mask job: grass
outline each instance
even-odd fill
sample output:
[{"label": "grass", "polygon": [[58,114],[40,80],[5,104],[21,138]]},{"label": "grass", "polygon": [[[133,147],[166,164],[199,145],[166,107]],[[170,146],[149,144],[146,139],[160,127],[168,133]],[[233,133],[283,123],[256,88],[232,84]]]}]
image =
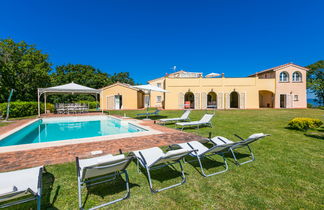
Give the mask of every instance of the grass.
[{"label": "grass", "polygon": [[[288,121],[295,117],[311,117],[323,119],[324,111],[315,109],[301,110],[278,110],[268,109],[266,110],[242,110],[216,111],[216,115],[213,120],[214,128],[188,129],[184,131],[206,136],[211,131],[213,135],[219,135],[234,139],[233,134],[237,134],[246,137],[253,133],[262,132],[272,135],[251,145],[257,161],[241,166],[234,165],[232,157],[228,155],[229,171],[222,174],[206,178],[202,177],[194,166],[190,164],[184,164],[187,179],[187,183],[179,187],[155,194],[150,193],[147,180],[145,176],[136,172],[136,165],[132,163],[128,169],[131,185],[131,198],[115,204],[108,207],[115,209],[212,209],[248,209],[252,208],[263,209],[319,209],[324,208],[324,149],[324,140],[307,135],[304,132],[286,129]],[[44,178],[44,198],[43,205],[50,209],[77,209],[77,182],[74,162],[57,165],[46,166],[47,173]],[[124,194],[122,180],[117,186],[108,184],[92,189],[85,206],[87,208],[115,198]],[[153,176],[154,183],[158,188],[180,181],[176,178],[168,179],[168,168],[163,171],[156,171]],[[220,170],[222,166],[215,166],[215,161],[206,161],[209,173]],[[176,117],[181,115],[181,111],[161,111],[162,117]],[[134,117],[142,111],[116,111],[111,113]],[[191,119],[196,120],[201,118],[205,111],[193,111]],[[23,210],[35,205],[33,203],[17,206]],[[218,156],[215,160],[222,161]],[[166,125],[173,128],[175,125]],[[239,152],[247,152],[243,149]]]}]

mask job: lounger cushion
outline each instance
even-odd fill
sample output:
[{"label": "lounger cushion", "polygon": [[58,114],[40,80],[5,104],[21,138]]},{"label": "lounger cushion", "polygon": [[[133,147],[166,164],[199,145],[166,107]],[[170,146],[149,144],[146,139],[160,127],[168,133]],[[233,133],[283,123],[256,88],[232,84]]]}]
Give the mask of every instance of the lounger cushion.
[{"label": "lounger cushion", "polygon": [[211,139],[212,141],[213,142],[217,145],[231,144],[236,143],[224,137],[220,136],[217,136]]},{"label": "lounger cushion", "polygon": [[123,160],[125,159],[125,155],[122,155],[124,154],[114,156],[110,154],[109,155],[105,155],[103,156],[86,159],[80,159],[79,161],[79,165],[81,169],[80,174],[81,172],[82,179],[85,179],[93,177],[99,176],[113,172],[118,171],[119,168],[123,168],[122,167],[118,167],[107,169],[87,169],[86,175],[85,173],[84,175],[84,171],[86,167],[90,167],[101,166],[112,164]]},{"label": "lounger cushion", "polygon": [[[189,150],[197,150],[197,153],[199,155],[200,155],[207,151],[208,149],[208,148],[199,142],[197,141],[190,141],[192,142],[178,144],[181,148]],[[194,152],[190,153],[191,156],[196,156],[196,153]],[[192,148],[187,144],[189,143],[192,147]]]},{"label": "lounger cushion", "polygon": [[10,193],[15,192],[17,191],[17,187],[13,186],[12,187],[2,188],[0,188],[0,196],[3,195]]},{"label": "lounger cushion", "polygon": [[24,191],[28,189],[29,188],[35,193],[39,192],[38,191],[38,181],[40,168],[42,168],[42,166],[38,166],[38,167],[31,168],[19,170],[8,172],[0,173],[0,187],[1,191],[0,195],[4,190],[4,193],[8,193],[8,190],[12,192],[13,190],[13,186],[17,187],[17,191]]},{"label": "lounger cushion", "polygon": [[191,150],[185,149],[176,149],[178,150],[173,150],[169,151],[165,154],[164,154],[163,158],[168,158],[174,156],[176,156],[187,153]]},{"label": "lounger cushion", "polygon": [[175,121],[182,120],[182,118],[169,118],[165,119],[160,119],[160,121],[164,122],[171,121]]},{"label": "lounger cushion", "polygon": [[186,126],[187,125],[197,125],[202,123],[199,121],[193,121],[191,122],[184,122],[176,123],[176,125]]},{"label": "lounger cushion", "polygon": [[[164,154],[163,152],[160,148],[156,147],[152,147],[154,148],[150,148],[133,152],[137,158],[142,159],[142,158],[140,154],[140,151],[143,156],[146,162],[146,165],[149,167],[160,158],[164,156]],[[142,163],[140,160],[139,162],[142,164]]]}]

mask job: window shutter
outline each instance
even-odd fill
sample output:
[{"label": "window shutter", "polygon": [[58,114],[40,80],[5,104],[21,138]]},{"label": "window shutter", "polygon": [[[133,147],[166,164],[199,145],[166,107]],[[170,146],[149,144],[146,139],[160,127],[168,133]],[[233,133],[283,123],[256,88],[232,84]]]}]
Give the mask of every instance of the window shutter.
[{"label": "window shutter", "polygon": [[179,109],[184,109],[184,94],[183,93],[179,93],[178,97],[178,101]]},{"label": "window shutter", "polygon": [[202,109],[206,109],[207,107],[207,95],[204,91],[202,94],[201,92],[202,103],[201,107]]},{"label": "window shutter", "polygon": [[200,109],[200,94],[199,93],[195,93],[194,95],[195,99],[195,107],[193,108],[197,109]]},{"label": "window shutter", "polygon": [[223,93],[217,93],[217,109],[223,109]]}]

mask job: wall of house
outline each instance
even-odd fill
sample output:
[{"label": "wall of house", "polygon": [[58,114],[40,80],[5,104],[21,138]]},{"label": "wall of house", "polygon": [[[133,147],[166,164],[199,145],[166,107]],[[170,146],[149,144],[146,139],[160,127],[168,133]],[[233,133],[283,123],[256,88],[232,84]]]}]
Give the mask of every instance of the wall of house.
[{"label": "wall of house", "polygon": [[[151,93],[150,103],[151,107],[162,108],[164,108],[164,93],[153,91]],[[158,86],[158,83],[162,84],[160,88],[165,89],[165,85],[164,83],[165,79],[164,77],[151,81],[149,81],[149,85],[150,84],[154,86]],[[157,97],[159,96],[161,97],[161,101],[159,102],[157,101]]]},{"label": "wall of house", "polygon": [[183,109],[184,93],[191,91],[195,96],[195,109],[205,109],[207,102],[207,94],[212,91],[217,94],[217,107],[220,109],[226,109],[230,108],[230,92],[236,91],[239,95],[239,107],[242,109],[254,109],[259,108],[259,90],[267,90],[275,93],[275,79],[260,79],[256,77],[248,77],[246,78],[165,78],[165,83],[167,92],[165,95],[165,109]]},{"label": "wall of house", "polygon": [[108,108],[108,101],[109,97],[112,97],[116,95],[122,95],[122,109],[138,109],[139,107],[138,98],[139,100],[138,92],[137,90],[122,86],[123,85],[116,85],[114,86],[108,87],[103,89],[103,91],[101,93],[100,100],[100,108],[101,106],[104,110],[113,109],[115,108],[110,105]]},{"label": "wall of house", "polygon": [[[279,70],[275,71],[276,75],[276,82],[275,103],[275,108],[280,108],[280,94],[284,94],[287,95],[287,107],[285,108],[307,108],[307,103],[306,82],[306,71],[303,69],[292,66],[288,66]],[[293,82],[292,80],[292,76],[294,71],[299,71],[302,75],[302,81],[300,82]],[[289,81],[287,82],[280,82],[280,73],[284,71],[289,74]],[[298,100],[294,100],[294,95],[298,95]]]}]

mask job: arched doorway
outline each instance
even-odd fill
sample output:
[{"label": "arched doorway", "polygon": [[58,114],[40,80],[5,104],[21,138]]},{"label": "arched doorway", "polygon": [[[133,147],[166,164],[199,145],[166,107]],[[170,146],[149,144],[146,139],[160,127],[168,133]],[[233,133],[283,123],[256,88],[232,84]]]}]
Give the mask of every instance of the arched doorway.
[{"label": "arched doorway", "polygon": [[184,108],[187,109],[194,109],[195,104],[193,103],[195,102],[194,99],[194,94],[191,92],[187,92],[184,97]]},{"label": "arched doorway", "polygon": [[270,91],[265,90],[261,90],[260,92],[259,90],[259,108],[273,108],[274,106],[274,93],[273,93]]},{"label": "arched doorway", "polygon": [[217,94],[214,92],[212,91],[208,93],[207,98],[207,108],[217,108]]},{"label": "arched doorway", "polygon": [[230,108],[239,108],[239,94],[235,91],[233,91],[230,95]]}]

